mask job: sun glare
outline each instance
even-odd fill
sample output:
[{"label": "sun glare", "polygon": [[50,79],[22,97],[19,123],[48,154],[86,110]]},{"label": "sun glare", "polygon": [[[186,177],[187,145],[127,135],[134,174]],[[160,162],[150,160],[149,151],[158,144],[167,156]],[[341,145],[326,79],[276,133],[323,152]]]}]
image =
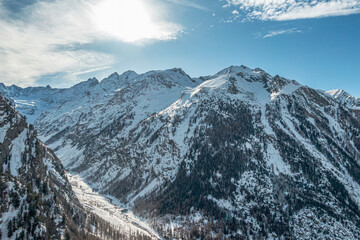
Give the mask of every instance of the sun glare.
[{"label": "sun glare", "polygon": [[155,21],[153,17],[153,14],[142,0],[104,0],[94,7],[94,11],[95,23],[100,30],[105,33],[127,42],[135,42],[148,39],[164,39],[169,38],[169,33],[164,30],[162,24]]}]

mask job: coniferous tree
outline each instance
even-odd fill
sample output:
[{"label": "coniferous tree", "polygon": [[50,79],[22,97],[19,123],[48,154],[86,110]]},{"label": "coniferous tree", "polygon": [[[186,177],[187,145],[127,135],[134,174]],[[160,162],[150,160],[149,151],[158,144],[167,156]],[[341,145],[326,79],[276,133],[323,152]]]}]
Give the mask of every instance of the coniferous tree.
[{"label": "coniferous tree", "polygon": [[7,232],[8,230],[7,235],[7,237],[10,238],[13,236],[14,229],[13,228],[13,221],[11,220],[9,220],[7,227]]}]

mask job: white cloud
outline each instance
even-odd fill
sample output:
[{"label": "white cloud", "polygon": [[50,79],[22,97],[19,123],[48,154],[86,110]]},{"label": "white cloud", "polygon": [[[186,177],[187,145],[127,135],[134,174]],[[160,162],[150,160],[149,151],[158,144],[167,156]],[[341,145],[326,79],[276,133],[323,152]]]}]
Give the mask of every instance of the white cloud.
[{"label": "white cloud", "polygon": [[[134,19],[114,19],[121,21],[131,20],[124,24],[116,23],[113,32],[100,27],[98,23],[102,21],[97,14],[96,10],[101,2],[112,2],[109,0],[57,0],[53,1],[39,1],[27,7],[15,18],[0,4],[0,31],[2,36],[0,40],[0,82],[7,84],[16,84],[22,86],[36,85],[36,80],[43,76],[58,73],[65,73],[67,80],[71,79],[76,81],[79,74],[107,68],[114,63],[114,56],[93,50],[81,50],[82,45],[110,39],[133,43],[144,42],[151,40],[166,40],[175,38],[181,29],[179,25],[164,20],[153,12],[146,12],[147,7],[142,6],[142,0],[122,0],[122,2],[135,2],[139,4],[131,6],[140,7],[141,15],[147,14],[143,23],[140,16],[134,24]],[[143,36],[140,31],[134,32],[133,28],[140,28],[144,26],[151,30],[143,31]],[[124,9],[114,9],[111,11],[121,14]],[[130,9],[135,11],[139,9]]]},{"label": "white cloud", "polygon": [[263,1],[255,0],[227,0],[227,4],[224,6],[235,6],[247,13],[247,17],[251,19],[272,20],[280,21],[289,20],[301,19],[316,18],[345,15],[360,13],[360,0],[314,0],[310,1],[306,0],[261,0]]},{"label": "white cloud", "polygon": [[267,38],[272,37],[279,35],[295,33],[298,33],[302,32],[302,31],[296,28],[292,28],[290,29],[279,30],[273,31],[269,31],[265,36],[264,34],[263,38]]},{"label": "white cloud", "polygon": [[180,5],[188,7],[195,8],[201,10],[207,11],[208,9],[205,7],[197,3],[192,2],[194,1],[184,0],[165,0],[168,2],[174,3]]}]

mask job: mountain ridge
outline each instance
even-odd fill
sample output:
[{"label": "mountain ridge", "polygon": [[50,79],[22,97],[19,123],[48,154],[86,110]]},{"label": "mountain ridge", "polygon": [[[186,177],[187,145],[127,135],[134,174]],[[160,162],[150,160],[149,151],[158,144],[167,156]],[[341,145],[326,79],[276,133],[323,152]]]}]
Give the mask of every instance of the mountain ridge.
[{"label": "mountain ridge", "polygon": [[[45,91],[50,91],[53,93],[63,92],[65,90],[81,88],[89,88],[93,87],[97,85],[103,85],[104,91],[113,91],[117,89],[119,82],[134,79],[140,75],[131,70],[123,72],[120,76],[117,72],[112,73],[107,77],[100,81],[94,77],[90,78],[86,81],[80,82],[70,87],[66,88],[53,88],[49,85],[45,86],[29,87],[23,88],[15,85],[7,86],[0,82],[0,92],[2,95],[7,97],[11,95],[11,99],[19,95],[19,92],[23,92],[24,97],[25,97],[31,94],[31,91],[44,91],[46,92],[40,95],[49,94],[51,93]],[[211,77],[212,77],[226,73],[237,73],[246,74],[255,72],[270,76],[267,72],[260,68],[252,69],[243,65],[238,66],[236,65],[232,65],[221,70],[213,75],[203,76],[196,78],[192,78],[187,74],[180,68],[173,68],[165,70],[154,70],[139,74],[144,76],[154,74],[154,75],[159,74],[160,75],[165,74],[172,71],[174,72],[178,72],[183,75],[184,75],[196,82],[196,79],[206,80]],[[333,89],[335,90],[322,91],[326,94],[341,102],[343,104],[348,104],[348,106],[358,106],[360,101],[358,97],[351,96],[350,94],[343,90],[339,89]],[[106,85],[114,85],[110,87]],[[278,75],[274,76],[280,78]]]}]

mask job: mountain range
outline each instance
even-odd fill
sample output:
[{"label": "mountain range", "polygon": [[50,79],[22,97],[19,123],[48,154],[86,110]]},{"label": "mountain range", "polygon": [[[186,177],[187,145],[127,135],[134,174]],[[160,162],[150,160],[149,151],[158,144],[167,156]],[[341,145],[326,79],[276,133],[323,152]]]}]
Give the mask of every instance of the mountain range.
[{"label": "mountain range", "polygon": [[[66,89],[56,89],[49,87],[21,87],[0,85],[0,94],[24,116],[22,125],[29,121],[28,129],[36,129],[38,137],[51,154],[58,164],[72,174],[80,177],[93,191],[116,201],[147,221],[159,236],[184,239],[357,239],[360,233],[360,101],[341,90],[324,91],[316,90],[279,76],[272,76],[260,68],[253,69],[243,66],[231,66],[213,75],[193,79],[180,68],[138,74],[130,70],[120,75],[115,73],[101,81],[93,78]],[[20,147],[15,151],[23,157],[26,147]],[[16,177],[16,171],[6,166],[9,175]],[[6,146],[16,145],[14,136]],[[0,137],[8,134],[9,130],[2,130]],[[64,185],[69,185],[68,179],[63,179]],[[77,196],[69,202],[78,202]],[[75,195],[68,189],[67,194]]]}]

